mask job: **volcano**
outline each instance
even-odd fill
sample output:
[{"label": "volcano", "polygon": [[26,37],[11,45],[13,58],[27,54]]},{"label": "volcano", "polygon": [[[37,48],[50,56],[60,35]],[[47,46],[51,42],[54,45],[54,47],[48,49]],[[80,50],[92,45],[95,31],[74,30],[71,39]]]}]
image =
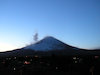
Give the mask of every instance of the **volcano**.
[{"label": "volcano", "polygon": [[[44,51],[57,50],[63,50],[72,48],[72,47],[68,45],[53,37],[50,36],[46,37],[43,39],[33,44],[29,45],[23,48],[25,49],[29,49],[39,51]],[[77,47],[77,49],[78,49],[78,48]]]},{"label": "volcano", "polygon": [[10,51],[5,52],[1,52],[0,55],[1,56],[7,56],[5,57],[12,56],[32,56],[37,55],[44,56],[59,55],[75,56],[78,56],[83,55],[81,56],[90,55],[100,55],[100,50],[91,50],[81,49],[73,46],[67,45],[69,44],[64,43],[61,41],[53,37],[49,36],[47,37],[46,37],[43,39],[33,44],[28,45],[22,48]]}]

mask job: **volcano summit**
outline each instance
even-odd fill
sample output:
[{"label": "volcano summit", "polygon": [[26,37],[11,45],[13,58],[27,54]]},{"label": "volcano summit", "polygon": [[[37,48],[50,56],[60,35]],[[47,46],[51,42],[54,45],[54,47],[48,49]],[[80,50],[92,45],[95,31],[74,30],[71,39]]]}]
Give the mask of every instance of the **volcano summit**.
[{"label": "volcano summit", "polygon": [[56,39],[56,38],[49,36],[47,37],[46,37],[43,39],[33,44],[29,45],[23,48],[26,49],[30,49],[38,51],[44,51],[57,50],[65,50],[66,48],[69,49],[72,47],[64,43],[59,40]]}]

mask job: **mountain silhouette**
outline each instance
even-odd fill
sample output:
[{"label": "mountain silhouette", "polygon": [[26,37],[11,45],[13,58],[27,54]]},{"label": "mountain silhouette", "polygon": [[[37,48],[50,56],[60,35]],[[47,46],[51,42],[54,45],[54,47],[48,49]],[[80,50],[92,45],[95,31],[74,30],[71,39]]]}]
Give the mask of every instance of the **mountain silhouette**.
[{"label": "mountain silhouette", "polygon": [[23,48],[26,49],[30,49],[38,51],[44,51],[57,50],[63,50],[72,48],[72,47],[68,45],[57,39],[53,37],[49,36],[48,36],[43,39],[33,44],[29,45]]},{"label": "mountain silhouette", "polygon": [[90,55],[100,55],[100,50],[90,50],[82,49],[68,45],[69,44],[64,43],[61,41],[53,37],[49,36],[47,37],[46,37],[43,39],[33,44],[26,46],[22,48],[10,51],[5,52],[1,52],[0,55],[1,56],[7,56],[5,57],[12,56],[32,56],[37,55],[44,56],[59,55],[75,56],[79,56]]}]

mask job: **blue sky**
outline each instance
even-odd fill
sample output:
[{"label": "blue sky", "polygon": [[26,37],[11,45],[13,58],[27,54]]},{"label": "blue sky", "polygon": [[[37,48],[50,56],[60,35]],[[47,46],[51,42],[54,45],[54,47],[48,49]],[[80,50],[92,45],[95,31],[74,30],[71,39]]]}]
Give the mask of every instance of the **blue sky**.
[{"label": "blue sky", "polygon": [[46,36],[53,36],[58,39],[70,45],[81,48],[91,49],[96,48],[100,48],[100,1],[98,0],[0,0],[0,51],[10,50],[15,48],[19,48],[24,46],[33,42],[33,36],[37,31],[39,35],[39,40]]}]

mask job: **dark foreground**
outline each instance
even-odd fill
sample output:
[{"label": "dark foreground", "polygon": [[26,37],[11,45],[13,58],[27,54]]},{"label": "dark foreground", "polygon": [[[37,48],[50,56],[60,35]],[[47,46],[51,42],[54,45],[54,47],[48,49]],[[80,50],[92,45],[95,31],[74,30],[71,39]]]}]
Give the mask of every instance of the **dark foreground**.
[{"label": "dark foreground", "polygon": [[98,56],[54,56],[56,55],[48,56],[41,56],[43,57],[39,56],[36,55],[34,56],[17,57],[1,57],[0,60],[0,75],[9,75],[7,74],[12,75],[100,75],[100,57]]}]

